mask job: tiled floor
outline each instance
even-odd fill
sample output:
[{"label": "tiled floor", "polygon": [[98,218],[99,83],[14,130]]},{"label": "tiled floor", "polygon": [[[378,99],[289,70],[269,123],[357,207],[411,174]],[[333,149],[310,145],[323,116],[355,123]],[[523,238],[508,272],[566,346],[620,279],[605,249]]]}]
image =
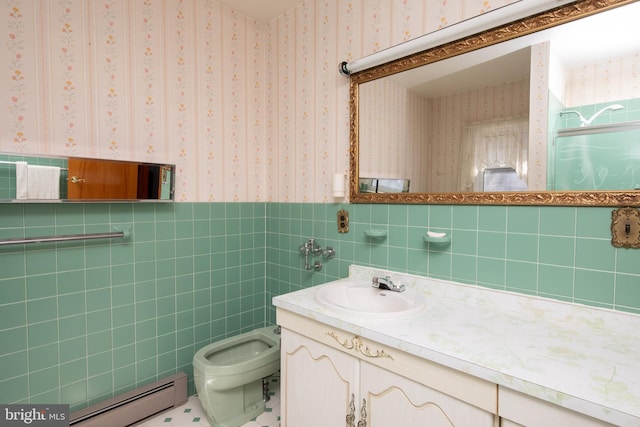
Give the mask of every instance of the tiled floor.
[{"label": "tiled floor", "polygon": [[[191,396],[186,404],[137,425],[137,427],[211,427],[204,412],[197,396]],[[280,427],[280,385],[279,376],[271,378],[269,387],[271,398],[266,404],[266,410],[254,420],[250,421],[241,427]]]}]

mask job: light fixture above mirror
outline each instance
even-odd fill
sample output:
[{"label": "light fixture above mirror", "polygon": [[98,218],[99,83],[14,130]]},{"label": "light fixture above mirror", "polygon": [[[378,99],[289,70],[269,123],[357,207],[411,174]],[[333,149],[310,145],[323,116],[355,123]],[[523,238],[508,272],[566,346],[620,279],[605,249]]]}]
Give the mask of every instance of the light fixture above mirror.
[{"label": "light fixture above mirror", "polygon": [[[584,165],[589,161],[588,156],[578,162],[570,159],[575,140],[557,139],[564,128],[581,127],[577,115],[560,115],[561,111],[584,105],[583,116],[595,119],[589,132],[597,132],[599,125],[620,121],[628,125],[640,120],[636,100],[629,100],[624,109],[610,108],[594,117],[602,107],[619,104],[608,100],[589,102],[582,99],[564,104],[565,99],[586,98],[586,94],[563,94],[556,100],[558,80],[548,72],[557,65],[545,58],[558,53],[558,45],[576,43],[575,39],[564,36],[562,42],[549,42],[550,32],[555,32],[570,23],[583,23],[589,26],[588,19],[615,13],[629,14],[640,5],[628,0],[584,0],[571,3],[445,43],[402,58],[350,74],[350,201],[357,203],[400,203],[617,206],[640,204],[640,193],[635,179],[636,163],[640,180],[640,158],[626,156],[625,167]],[[518,107],[511,111],[489,111],[494,106],[483,106],[486,114],[473,117],[461,113],[467,106],[446,101],[447,95],[437,94],[445,100],[441,105],[431,104],[409,111],[406,96],[400,108],[379,95],[389,92],[389,87],[376,89],[373,85],[403,86],[422,68],[427,68],[431,85],[425,83],[421,90],[435,92],[451,84],[458,93],[475,91],[475,98],[487,97],[486,92],[463,87],[473,80],[493,89],[492,97],[503,97],[506,92],[518,93],[520,98],[506,102]],[[494,134],[504,134],[506,125],[516,140],[525,139],[520,148],[512,148],[491,159],[471,160],[471,166],[462,170],[458,166],[467,162],[471,151],[481,151],[478,144],[454,148],[452,142],[474,131],[474,127],[492,125]],[[362,186],[362,177],[378,179],[410,179],[411,192],[374,193]],[[416,142],[413,146],[393,145],[400,141],[416,140],[422,126],[433,134],[440,126],[440,148],[431,148],[431,163],[419,153],[430,150]],[[504,186],[502,191],[496,191],[483,180],[485,175],[519,178],[525,185]],[[586,44],[590,51],[598,51],[598,41],[575,44],[572,55],[585,61],[587,55],[578,48]],[[634,56],[640,55],[640,42],[632,33],[617,38],[617,47],[633,40]],[[603,175],[616,177],[617,169],[627,169],[624,184],[610,184],[601,179]],[[496,80],[496,73],[486,66],[493,62],[511,73],[505,82]],[[567,180],[594,181],[592,187],[555,185]],[[458,123],[435,121],[436,113],[457,118]],[[422,123],[392,122],[395,118],[405,118],[414,114]],[[601,134],[593,145],[610,151],[615,149],[604,145]],[[371,106],[385,111],[384,119],[373,115]],[[372,148],[372,135],[383,140]],[[396,165],[383,171],[379,162]],[[455,75],[459,78],[452,85],[446,77]],[[606,28],[598,27],[600,40]],[[495,145],[488,144],[485,151],[495,150]],[[378,127],[366,128],[368,123],[376,123]],[[477,64],[471,71],[467,68],[470,63]],[[377,164],[365,163],[375,157]],[[613,132],[610,128],[601,128],[602,132]],[[380,124],[384,122],[390,125],[386,130]],[[602,157],[599,151],[588,155]],[[555,179],[564,173],[568,179]],[[634,149],[621,142],[628,151]],[[467,141],[478,141],[468,135]],[[404,158],[404,164],[394,157]],[[527,71],[523,78],[520,69]],[[569,54],[562,54],[567,61]]]}]

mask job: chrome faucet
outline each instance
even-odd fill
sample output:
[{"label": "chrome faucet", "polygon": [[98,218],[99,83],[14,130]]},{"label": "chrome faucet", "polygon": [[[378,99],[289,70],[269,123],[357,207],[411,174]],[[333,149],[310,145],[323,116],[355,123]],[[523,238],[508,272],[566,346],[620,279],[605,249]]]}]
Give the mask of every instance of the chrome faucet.
[{"label": "chrome faucet", "polygon": [[403,284],[397,285],[393,283],[389,276],[383,278],[377,277],[372,277],[372,287],[384,290],[387,290],[395,292],[402,292],[405,290],[405,286]]}]

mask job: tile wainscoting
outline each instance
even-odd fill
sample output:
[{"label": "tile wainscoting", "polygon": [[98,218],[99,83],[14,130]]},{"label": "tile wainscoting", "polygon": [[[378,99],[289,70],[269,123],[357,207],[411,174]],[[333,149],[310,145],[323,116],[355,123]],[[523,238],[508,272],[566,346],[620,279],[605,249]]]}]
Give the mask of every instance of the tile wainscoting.
[{"label": "tile wainscoting", "polygon": [[[347,276],[349,264],[377,267],[625,311],[640,313],[640,265],[637,250],[611,247],[610,237],[611,208],[315,204],[295,203],[72,203],[28,204],[8,203],[0,205],[0,238],[5,238],[112,231],[113,225],[132,225],[132,239],[0,246],[0,370],[0,401],[10,403],[70,403],[72,411],[181,370],[190,375],[189,390],[193,393],[191,361],[196,350],[207,343],[276,322],[271,300],[273,296]],[[337,255],[332,259],[315,258],[324,264],[320,273],[303,270],[304,260],[297,247],[314,236],[322,247],[333,246]],[[448,232],[452,237],[450,245],[434,245],[423,241],[427,230]],[[336,214],[339,209],[348,209],[351,221],[349,234],[337,233]],[[368,238],[363,231],[373,228],[388,230],[386,239]]]}]

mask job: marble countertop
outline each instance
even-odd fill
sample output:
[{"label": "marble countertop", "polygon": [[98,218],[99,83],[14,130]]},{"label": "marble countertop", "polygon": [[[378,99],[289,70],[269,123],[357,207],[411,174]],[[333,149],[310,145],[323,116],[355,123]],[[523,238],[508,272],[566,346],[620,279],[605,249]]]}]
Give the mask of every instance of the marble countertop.
[{"label": "marble countertop", "polygon": [[351,265],[348,280],[369,280],[374,276],[391,276],[395,283],[401,283],[424,294],[427,299],[426,307],[418,313],[403,317],[377,319],[372,316],[355,315],[330,309],[316,301],[313,296],[321,285],[273,298],[275,306],[341,329],[503,386],[619,426],[640,426],[640,315],[584,306],[422,277]]}]

